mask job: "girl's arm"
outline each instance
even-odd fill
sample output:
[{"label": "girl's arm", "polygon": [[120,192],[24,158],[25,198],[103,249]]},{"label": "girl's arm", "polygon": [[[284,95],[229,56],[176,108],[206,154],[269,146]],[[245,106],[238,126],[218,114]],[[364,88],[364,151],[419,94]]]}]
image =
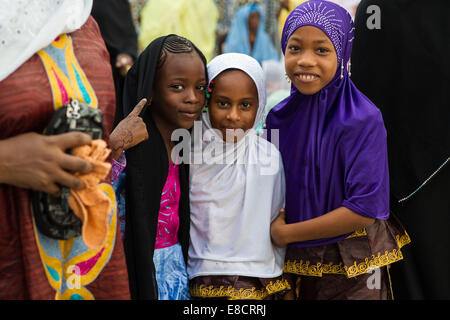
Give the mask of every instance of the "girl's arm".
[{"label": "girl's arm", "polygon": [[364,217],[345,207],[340,207],[319,217],[305,221],[290,224],[286,224],[285,219],[285,210],[281,208],[279,217],[271,224],[271,234],[273,243],[278,247],[284,247],[289,243],[335,237],[352,232],[363,227],[367,227],[374,223],[376,219]]}]

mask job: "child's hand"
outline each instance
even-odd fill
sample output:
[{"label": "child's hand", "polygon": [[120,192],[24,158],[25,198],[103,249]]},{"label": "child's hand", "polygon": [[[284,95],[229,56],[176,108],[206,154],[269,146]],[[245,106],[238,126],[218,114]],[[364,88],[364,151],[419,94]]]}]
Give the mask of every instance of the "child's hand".
[{"label": "child's hand", "polygon": [[285,215],[286,217],[285,209],[281,207],[279,215],[272,223],[271,226],[271,235],[272,241],[276,247],[282,248],[286,247],[287,243],[284,239],[283,234],[283,229],[286,224]]},{"label": "child's hand", "polygon": [[145,98],[140,101],[130,113],[127,117],[122,120],[113,131],[110,136],[110,144],[112,151],[112,155],[115,160],[119,158],[123,150],[126,150],[130,148],[135,146],[143,141],[148,139],[148,134],[146,125],[142,118],[138,116],[146,105],[147,101]]}]

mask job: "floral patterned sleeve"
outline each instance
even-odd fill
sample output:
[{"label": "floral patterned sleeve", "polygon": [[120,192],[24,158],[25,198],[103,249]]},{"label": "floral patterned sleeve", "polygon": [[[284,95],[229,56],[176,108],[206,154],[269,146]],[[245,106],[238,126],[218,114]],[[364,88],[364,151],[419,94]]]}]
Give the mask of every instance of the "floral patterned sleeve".
[{"label": "floral patterned sleeve", "polygon": [[117,205],[118,211],[119,224],[122,237],[122,241],[125,236],[125,209],[126,211],[125,202],[125,183],[126,173],[124,169],[126,168],[126,159],[125,152],[123,152],[117,161],[113,159],[112,164],[112,169],[111,180],[116,196]]},{"label": "floral patterned sleeve", "polygon": [[124,170],[126,166],[126,160],[125,153],[123,152],[117,161],[113,159],[112,162],[112,167],[111,172],[112,170],[111,179],[111,183],[114,185],[117,181]]}]

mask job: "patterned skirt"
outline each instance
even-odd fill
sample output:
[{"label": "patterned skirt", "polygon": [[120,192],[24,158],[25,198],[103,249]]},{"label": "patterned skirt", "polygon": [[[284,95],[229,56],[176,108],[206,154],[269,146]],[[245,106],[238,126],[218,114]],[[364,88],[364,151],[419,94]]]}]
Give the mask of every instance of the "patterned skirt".
[{"label": "patterned skirt", "polygon": [[282,276],[271,278],[259,278],[243,276],[233,276],[221,275],[219,276],[201,276],[193,278],[190,283],[190,287],[191,297],[194,299],[209,299],[213,298],[231,300],[280,300],[284,294],[291,289],[287,280]]},{"label": "patterned skirt", "polygon": [[[392,213],[387,221],[376,220],[374,224],[361,230],[356,231],[345,239],[333,244],[311,247],[289,247],[286,252],[284,270],[286,278],[290,279],[290,285],[297,288],[296,298],[309,297],[321,297],[318,299],[389,299],[390,293],[378,293],[372,290],[370,283],[374,281],[390,292],[390,284],[388,266],[403,259],[401,248],[412,240],[396,217]],[[335,288],[328,293],[324,291],[319,292],[319,287]]]},{"label": "patterned skirt", "polygon": [[189,287],[189,281],[186,266],[183,255],[181,245],[178,243],[172,246],[154,250],[153,262],[154,262],[156,273],[156,280],[158,288],[158,300],[190,300]]}]

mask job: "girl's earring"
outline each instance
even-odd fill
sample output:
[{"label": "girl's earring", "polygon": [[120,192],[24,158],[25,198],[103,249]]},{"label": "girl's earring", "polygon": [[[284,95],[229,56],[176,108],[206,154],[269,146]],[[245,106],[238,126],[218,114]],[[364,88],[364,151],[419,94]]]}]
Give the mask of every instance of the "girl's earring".
[{"label": "girl's earring", "polygon": [[214,81],[211,81],[207,87],[205,89],[205,95],[206,99],[204,109],[203,107],[203,112],[206,112],[208,109],[208,103],[211,97],[211,94],[213,90],[214,86]]},{"label": "girl's earring", "polygon": [[206,112],[208,109],[208,102],[210,98],[210,93],[208,92],[206,92],[206,99],[205,104],[203,110],[203,112]]},{"label": "girl's earring", "polygon": [[340,78],[343,79],[344,75],[343,77],[344,69],[344,61],[342,58],[341,67],[341,73]]},{"label": "girl's earring", "polygon": [[285,78],[288,83],[291,83],[291,80],[285,72]]},{"label": "girl's earring", "polygon": [[348,67],[348,72],[350,78],[351,76],[351,63],[349,60]]}]

